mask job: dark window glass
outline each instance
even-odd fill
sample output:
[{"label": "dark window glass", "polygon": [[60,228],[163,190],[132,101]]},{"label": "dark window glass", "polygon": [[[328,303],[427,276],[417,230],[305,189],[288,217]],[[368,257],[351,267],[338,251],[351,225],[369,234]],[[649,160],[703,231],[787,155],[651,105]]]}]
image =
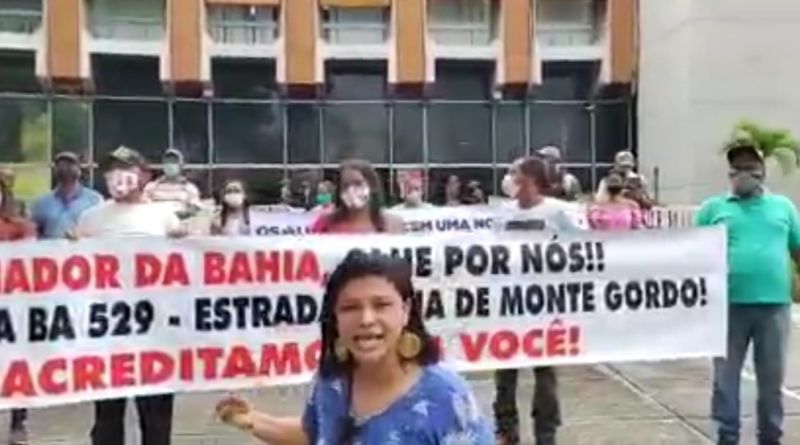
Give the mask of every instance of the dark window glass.
[{"label": "dark window glass", "polygon": [[432,103],[428,111],[429,153],[430,162],[437,163],[492,163],[491,108],[488,104],[468,103]]},{"label": "dark window glass", "polygon": [[220,97],[251,98],[277,98],[276,69],[274,62],[250,60],[217,59],[212,62],[212,78],[215,96]]},{"label": "dark window glass", "polygon": [[247,189],[247,197],[251,204],[258,205],[274,204],[280,201],[280,196],[281,182],[284,176],[283,169],[214,169],[212,173],[212,185],[213,195],[219,203],[219,195],[225,183],[229,180],[240,180],[244,182]]},{"label": "dark window glass", "polygon": [[596,130],[597,158],[598,162],[612,162],[616,152],[621,150],[633,148],[629,138],[629,115],[628,102],[617,102],[613,103],[600,103],[595,106],[596,120]]},{"label": "dark window glass", "polygon": [[88,162],[90,158],[89,135],[90,106],[88,102],[80,100],[57,99],[53,101],[53,154],[63,151],[71,151],[79,154],[82,158],[83,162]]},{"label": "dark window glass", "polygon": [[320,163],[320,121],[319,110],[316,105],[295,103],[287,106],[288,147],[289,163]]},{"label": "dark window glass", "polygon": [[179,101],[173,104],[173,146],[181,150],[187,163],[208,163],[208,109],[207,111],[208,104],[202,102],[188,101]]},{"label": "dark window glass", "polygon": [[398,163],[420,163],[424,161],[423,108],[422,104],[416,103],[398,103],[394,105],[393,116],[393,136],[394,142],[393,162]]},{"label": "dark window glass", "polygon": [[163,91],[159,71],[160,58],[154,57],[124,56],[115,56],[104,55],[92,57],[93,80],[98,94],[129,95],[161,95]]},{"label": "dark window glass", "polygon": [[47,105],[44,99],[18,99],[0,98],[0,162],[9,163],[48,163],[50,158],[49,154],[50,142],[49,120],[47,114]]},{"label": "dark window glass", "polygon": [[611,168],[598,166],[594,168],[595,174],[595,180],[593,184],[592,179],[592,172],[593,170],[591,166],[587,166],[583,167],[570,167],[566,169],[577,178],[581,184],[581,188],[585,194],[594,194],[597,190],[599,183],[609,172]]},{"label": "dark window glass", "polygon": [[496,133],[497,161],[502,163],[505,162],[510,162],[526,154],[525,139],[525,108],[523,103],[498,103],[496,107]]},{"label": "dark window glass", "polygon": [[592,95],[599,75],[600,64],[596,62],[545,62],[542,68],[542,83],[534,91],[536,97],[542,99],[586,99]]},{"label": "dark window glass", "polygon": [[389,135],[388,128],[389,110],[387,106],[382,104],[366,104],[340,103],[326,106],[324,110],[325,162],[334,163],[346,159],[358,158],[368,160],[375,163],[387,163],[389,159]]},{"label": "dark window glass", "polygon": [[460,178],[461,184],[462,195],[466,193],[467,186],[470,181],[478,181],[486,197],[493,194],[494,173],[492,168],[439,168],[435,169],[431,169],[428,175],[429,181],[428,185],[430,201],[435,204],[441,205],[445,205],[445,190],[448,179],[451,175],[455,175]]},{"label": "dark window glass", "polygon": [[469,61],[437,61],[436,66],[436,80],[434,91],[436,97],[447,99],[478,100],[491,98],[495,66],[494,63]]},{"label": "dark window glass", "polygon": [[159,162],[162,155],[169,143],[168,130],[168,106],[166,102],[146,101],[96,100],[94,104],[94,111],[95,159],[102,162],[108,154],[119,146],[124,145],[137,150],[148,158],[149,162]]},{"label": "dark window glass", "polygon": [[282,117],[281,108],[278,102],[251,104],[216,103],[213,110],[214,120],[214,140],[215,162],[224,163],[246,163],[279,164],[283,163]]},{"label": "dark window glass", "polygon": [[590,115],[584,104],[557,104],[531,103],[531,141],[533,150],[537,150],[547,145],[553,145],[560,148],[563,160],[569,162],[591,162],[590,129]]},{"label": "dark window glass", "polygon": [[37,79],[35,71],[35,53],[31,51],[0,51],[0,91],[33,92],[40,90],[40,85]]},{"label": "dark window glass", "polygon": [[327,97],[334,100],[353,100],[382,99],[386,96],[387,75],[386,62],[329,62],[326,67]]}]

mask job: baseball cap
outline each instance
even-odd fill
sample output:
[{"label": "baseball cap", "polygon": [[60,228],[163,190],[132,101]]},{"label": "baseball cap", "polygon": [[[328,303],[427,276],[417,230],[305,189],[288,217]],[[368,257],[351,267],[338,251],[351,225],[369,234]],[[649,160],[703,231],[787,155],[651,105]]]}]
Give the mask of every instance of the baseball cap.
[{"label": "baseball cap", "polygon": [[118,162],[130,166],[134,166],[143,168],[147,168],[147,162],[143,155],[137,151],[131,148],[123,146],[120,146],[108,155],[108,163]]},{"label": "baseball cap", "polygon": [[178,162],[183,162],[184,158],[183,153],[179,150],[175,148],[170,148],[165,151],[162,157],[162,159],[170,157],[175,157],[180,161]]},{"label": "baseball cap", "polygon": [[764,163],[764,156],[761,150],[758,149],[755,144],[748,142],[740,141],[742,142],[735,142],[726,147],[726,156],[729,163],[732,163],[736,156],[740,154],[749,152],[750,153],[757,157],[760,162]]},{"label": "baseball cap", "polygon": [[561,153],[559,148],[554,146],[546,146],[537,151],[538,154],[545,157],[557,160],[561,160]]},{"label": "baseball cap", "polygon": [[71,151],[62,151],[54,155],[53,162],[66,161],[71,161],[75,163],[80,163],[80,159],[78,155]]},{"label": "baseball cap", "polygon": [[627,150],[623,150],[616,153],[615,158],[615,164],[622,166],[635,166],[635,157],[632,152]]}]

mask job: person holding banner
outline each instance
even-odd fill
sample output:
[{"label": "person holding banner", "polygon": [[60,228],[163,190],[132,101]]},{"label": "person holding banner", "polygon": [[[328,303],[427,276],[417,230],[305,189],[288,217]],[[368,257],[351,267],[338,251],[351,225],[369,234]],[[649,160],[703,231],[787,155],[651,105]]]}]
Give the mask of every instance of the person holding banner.
[{"label": "person holding banner", "polygon": [[87,210],[101,203],[104,198],[98,192],[80,183],[81,173],[79,156],[71,152],[61,152],[56,155],[54,159],[53,173],[57,183],[55,189],[40,197],[34,204],[32,210],[32,218],[36,224],[39,237],[43,239],[64,239],[70,231],[74,230],[80,216]]},{"label": "person holding banner", "polygon": [[[516,201],[512,215],[496,225],[504,230],[543,230],[559,232],[583,229],[570,214],[573,210],[567,202],[544,195],[550,189],[547,161],[537,156],[532,156],[515,161],[503,181],[505,192]],[[535,384],[532,414],[534,421],[534,437],[537,445],[555,445],[557,429],[561,424],[560,404],[557,389],[557,378],[555,369],[551,367],[534,367]],[[496,370],[495,377],[496,393],[493,405],[499,445],[518,444],[520,439],[516,394],[517,390],[518,369]]]},{"label": "person holding banner", "polygon": [[335,201],[335,207],[332,212],[321,215],[312,225],[311,232],[319,234],[330,233],[398,233],[403,231],[402,221],[393,216],[387,214],[383,209],[383,196],[378,175],[370,163],[360,160],[350,160],[342,163],[340,167],[338,190]]},{"label": "person holding banner", "polygon": [[639,205],[634,201],[624,197],[623,193],[625,185],[623,177],[620,173],[613,171],[605,178],[607,196],[606,200],[589,204],[588,209],[588,220],[591,228],[595,230],[617,231],[622,230],[634,230],[642,227],[642,215]]},{"label": "person holding banner", "polygon": [[399,175],[398,181],[400,188],[400,192],[403,202],[393,207],[393,210],[414,209],[432,208],[433,205],[424,201],[424,179],[420,170],[404,172]]},{"label": "person holding banner", "polygon": [[221,195],[222,196],[220,213],[212,225],[212,233],[216,235],[235,236],[247,236],[251,235],[250,203],[247,199],[244,184],[241,180],[229,180],[224,186]]},{"label": "person holding banner", "polygon": [[408,262],[379,253],[370,254],[356,250],[351,252],[330,276],[323,299],[321,329],[322,349],[318,373],[302,417],[279,417],[253,410],[247,402],[237,397],[227,397],[216,406],[221,421],[249,432],[262,441],[275,445],[339,444],[395,444],[412,445],[435,444],[489,445],[494,442],[489,424],[484,418],[465,380],[457,374],[439,365],[440,348],[425,328],[419,300],[414,297],[411,268]]},{"label": "person holding banner", "polygon": [[720,224],[727,226],[728,244],[728,332],[726,357],[714,358],[714,371],[712,403],[712,417],[718,426],[718,445],[738,445],[740,438],[740,380],[749,345],[753,344],[753,356],[758,394],[757,408],[758,444],[763,445],[781,445],[784,411],[782,392],[787,363],[788,343],[791,332],[791,306],[792,278],[790,257],[800,264],[800,218],[794,204],[786,197],[769,192],[764,185],[765,169],[764,156],[755,143],[735,141],[727,147],[727,157],[730,169],[731,192],[706,200],[696,216],[697,225],[704,226]]},{"label": "person holding banner", "polygon": [[[9,242],[35,238],[36,230],[33,223],[19,216],[18,207],[14,198],[11,186],[5,177],[0,177],[0,242]],[[27,410],[23,409],[13,409],[11,412],[11,419],[8,440],[9,445],[26,445],[28,442],[28,437],[26,425],[27,417]]]},{"label": "person holding banner", "polygon": [[[80,218],[76,232],[76,238],[159,236],[182,237],[186,233],[172,207],[150,202],[145,198],[144,187],[150,174],[145,158],[137,151],[126,147],[120,147],[109,155],[106,177],[107,187],[112,199],[85,212]],[[171,441],[173,394],[158,395],[137,397],[136,402],[142,433],[142,445],[169,445]],[[95,423],[91,432],[92,445],[120,445],[124,443],[124,431],[126,399],[112,399],[95,402]]]}]

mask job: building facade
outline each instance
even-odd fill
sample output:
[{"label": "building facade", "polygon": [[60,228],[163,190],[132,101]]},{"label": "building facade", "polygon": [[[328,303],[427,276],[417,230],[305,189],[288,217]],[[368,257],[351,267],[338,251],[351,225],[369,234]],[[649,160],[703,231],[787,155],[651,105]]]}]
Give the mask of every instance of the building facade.
[{"label": "building facade", "polygon": [[[640,157],[645,174],[657,170],[661,201],[672,203],[698,203],[711,195],[727,190],[728,168],[720,149],[738,120],[749,119],[771,127],[792,129],[795,136],[800,135],[800,90],[797,86],[797,73],[800,67],[800,2],[793,0],[764,0],[757,2],[745,0],[669,0],[641,0],[641,54],[638,98]],[[800,179],[797,174],[783,175],[774,163],[770,162],[767,180],[771,188],[800,201]]]},{"label": "building facade", "polygon": [[452,174],[481,181],[489,193],[497,192],[503,171],[513,159],[543,145],[559,145],[569,168],[590,188],[602,177],[617,150],[636,147],[634,86],[637,68],[638,0],[3,0],[0,4],[0,163],[15,165],[22,195],[50,186],[49,164],[52,154],[69,148],[86,158],[86,177],[98,184],[97,162],[121,143],[140,150],[156,163],[167,146],[185,151],[193,179],[209,194],[232,176],[246,180],[260,201],[277,199],[280,180],[295,172],[321,172],[330,178],[340,160],[355,157],[371,160],[380,169],[388,186],[399,170],[419,167],[428,173],[433,199],[442,193],[444,178]]}]

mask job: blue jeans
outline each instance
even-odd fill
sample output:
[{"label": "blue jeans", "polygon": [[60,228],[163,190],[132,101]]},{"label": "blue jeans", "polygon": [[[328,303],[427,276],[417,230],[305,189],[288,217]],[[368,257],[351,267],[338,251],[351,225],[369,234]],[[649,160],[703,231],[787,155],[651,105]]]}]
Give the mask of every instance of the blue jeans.
[{"label": "blue jeans", "polygon": [[739,444],[740,426],[740,381],[742,369],[749,345],[753,344],[753,357],[757,386],[757,424],[759,445],[780,445],[783,433],[782,428],[784,413],[782,394],[791,325],[791,305],[752,304],[754,305],[732,304],[729,309],[727,357],[714,359],[714,377],[712,403],[712,417],[718,426],[719,444],[734,445]]}]

